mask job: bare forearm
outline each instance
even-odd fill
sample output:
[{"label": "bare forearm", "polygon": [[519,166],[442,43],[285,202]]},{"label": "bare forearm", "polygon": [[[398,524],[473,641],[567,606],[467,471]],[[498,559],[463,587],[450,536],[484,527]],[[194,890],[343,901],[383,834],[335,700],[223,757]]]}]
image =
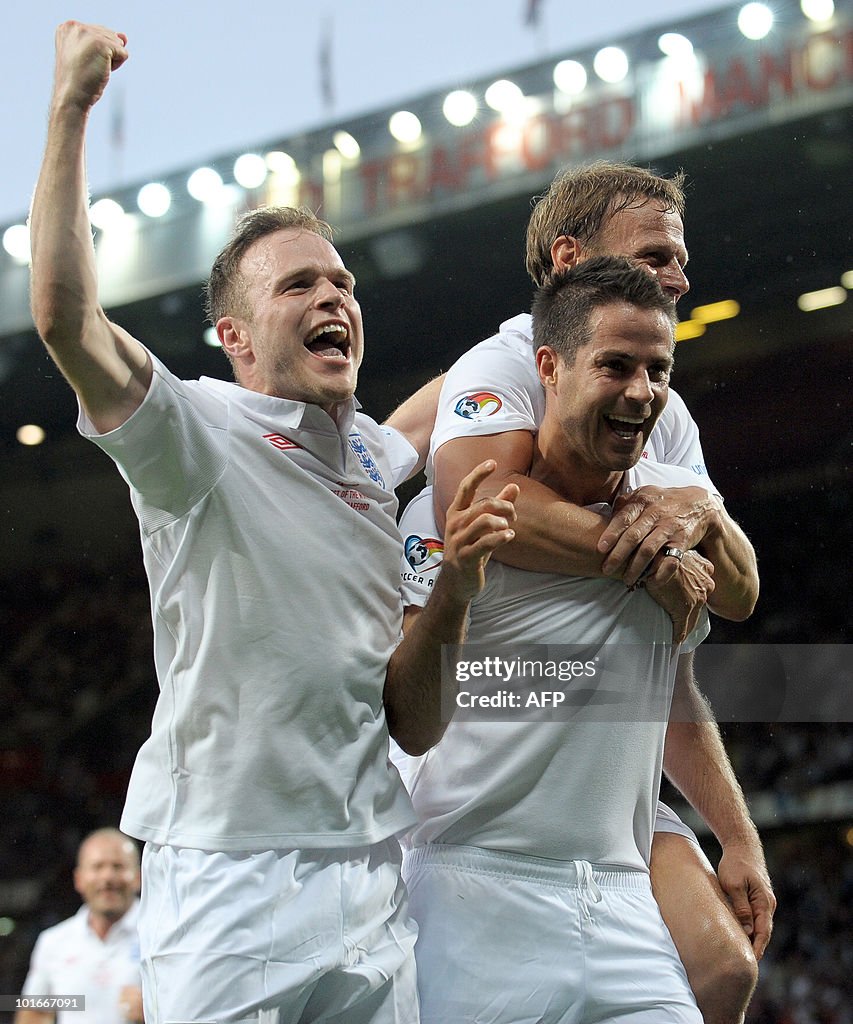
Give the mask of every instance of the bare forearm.
[{"label": "bare forearm", "polygon": [[448,509],[441,570],[424,609],[408,608],[404,621],[404,638],[392,656],[386,676],[384,698],[389,729],[392,736],[407,753],[417,755],[423,753],[440,740],[446,727],[441,714],[441,655],[443,645],[459,645],[465,640],[469,603],[484,587],[486,564],[496,549],[512,540],[514,535],[510,525],[515,519],[514,502],[518,490],[513,486],[504,486],[493,499],[474,501],[478,488],[495,468],[494,461],[488,460],[479,465],[462,480]]},{"label": "bare forearm", "polygon": [[389,661],[384,690],[384,702],[390,736],[409,754],[420,755],[438,742],[444,733],[448,722],[442,720],[442,689],[441,666],[443,646],[460,644],[465,640],[468,603],[458,601],[442,587],[440,575],[429,601],[423,609],[408,609],[405,636]]},{"label": "bare forearm", "polygon": [[480,495],[494,494],[504,482],[518,484],[516,540],[495,555],[504,563],[530,571],[553,572],[569,575],[620,579],[628,585],[633,585],[663,547],[672,546],[685,550],[695,547],[715,565],[716,581],[723,591],[717,612],[735,618],[748,616],[757,589],[754,556],[748,541],[727,516],[719,499],[700,486],[666,488],[645,485],[618,499],[609,524],[598,515],[569,502],[535,471],[533,435],[526,431],[510,431],[502,434],[460,438],[442,445],[435,454],[435,512],[439,528],[458,481],[479,459],[495,459],[497,471],[481,485]]},{"label": "bare forearm", "polygon": [[405,436],[418,453],[419,461],[411,475],[423,468],[429,452],[430,438],[434,427],[439,396],[444,379],[444,374],[430,381],[406,400],[392,412],[385,422]]},{"label": "bare forearm", "polygon": [[122,424],[143,401],[151,378],[151,365],[146,350],[125,331],[109,322],[98,301],[95,255],[88,212],[85,158],[85,137],[89,115],[108,83],[110,74],[124,62],[126,37],[100,26],[89,26],[71,21],[59,26],[56,35],[56,67],[46,146],[31,213],[32,275],[32,306],[35,325],[60,369],[72,385],[96,429],[104,433]]},{"label": "bare forearm", "polygon": [[604,520],[597,514],[560,498],[552,489],[528,477],[512,476],[506,479],[519,485],[519,497],[516,501],[517,518],[515,540],[496,552],[495,557],[505,564],[531,571],[554,573],[582,577],[603,577],[602,565],[603,557],[596,547],[605,525]]},{"label": "bare forearm", "polygon": [[601,568],[604,555],[595,548],[605,526],[602,518],[565,500],[551,487],[530,475],[534,448],[533,435],[528,431],[516,430],[499,434],[460,438],[440,446],[435,455],[434,511],[439,529],[444,529],[445,516],[458,482],[482,458],[496,461],[496,472],[482,482],[477,492],[479,497],[495,495],[506,484],[517,485],[515,539],[495,552],[495,557],[506,564],[527,570],[590,577],[604,575]]},{"label": "bare forearm", "polygon": [[732,842],[757,841],[757,834],[742,790],[737,780],[720,734],[719,728],[705,699],[693,683],[678,686],[673,709],[673,718],[668,725],[664,755],[664,769],[667,776],[690,803],[712,831],[722,846]]},{"label": "bare forearm", "polygon": [[85,133],[88,113],[72,102],[56,96],[51,107],[47,145],[31,211],[32,281],[32,302],[34,321],[41,336],[63,361],[74,360],[70,345],[76,345],[86,333],[87,323],[100,312],[98,305],[94,250],[88,214],[85,163]]},{"label": "bare forearm", "polygon": [[750,542],[739,526],[724,510],[720,512],[718,525],[706,534],[697,549],[711,561],[715,569],[715,590],[708,603],[711,610],[723,618],[738,621],[746,619],[754,609],[759,594],[759,582],[755,552]]},{"label": "bare forearm", "polygon": [[686,704],[679,716],[683,721],[671,720],[667,734],[664,761],[664,768],[668,776],[690,802],[714,833],[723,849],[717,869],[719,881],[737,918],[750,938],[755,955],[760,959],[771,936],[776,901],[767,869],[762,843],[723,745],[718,728],[704,700],[692,684],[693,694],[679,693],[679,702]]}]

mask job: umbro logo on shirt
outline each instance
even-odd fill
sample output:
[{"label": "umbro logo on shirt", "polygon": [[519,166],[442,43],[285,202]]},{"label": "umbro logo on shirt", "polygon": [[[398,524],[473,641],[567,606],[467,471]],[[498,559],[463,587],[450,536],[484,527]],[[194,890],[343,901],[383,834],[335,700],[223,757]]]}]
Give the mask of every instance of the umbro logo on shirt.
[{"label": "umbro logo on shirt", "polygon": [[271,444],[276,448],[282,451],[302,448],[299,444],[277,433],[271,433],[262,436]]},{"label": "umbro logo on shirt", "polygon": [[[359,433],[354,431],[348,438],[349,445],[367,474],[371,480],[384,487],[384,479]],[[284,436],[276,433],[263,434],[263,438],[280,451],[297,450],[303,450],[301,445]]]}]

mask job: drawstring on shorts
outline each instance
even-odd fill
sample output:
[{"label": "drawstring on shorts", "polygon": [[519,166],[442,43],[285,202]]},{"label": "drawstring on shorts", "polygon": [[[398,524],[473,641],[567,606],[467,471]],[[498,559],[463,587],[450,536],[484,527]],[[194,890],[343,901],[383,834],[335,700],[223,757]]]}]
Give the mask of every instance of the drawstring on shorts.
[{"label": "drawstring on shorts", "polygon": [[577,880],[579,899],[586,921],[591,924],[593,920],[589,907],[589,902],[596,904],[600,903],[602,899],[602,893],[594,878],[591,864],[587,861],[575,860],[573,864],[577,873]]}]

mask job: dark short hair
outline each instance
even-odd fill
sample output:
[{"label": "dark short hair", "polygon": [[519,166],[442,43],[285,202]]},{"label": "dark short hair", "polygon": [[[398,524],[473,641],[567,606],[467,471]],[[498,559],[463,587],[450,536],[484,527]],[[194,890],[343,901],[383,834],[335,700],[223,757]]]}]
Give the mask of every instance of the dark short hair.
[{"label": "dark short hair", "polygon": [[319,218],[307,208],[278,207],[271,206],[258,208],[246,214],[238,221],[231,239],[215,259],[207,284],[206,295],[206,315],[213,326],[220,318],[228,314],[247,316],[249,312],[246,293],[246,287],[239,269],[241,260],[251,245],[259,239],[280,230],[298,228],[312,232],[331,242],[333,238],[333,230],[329,224]]},{"label": "dark short hair", "polygon": [[625,163],[599,161],[587,165],[567,168],[556,177],[543,195],[535,197],[526,235],[526,269],[536,285],[542,286],[554,271],[551,255],[551,246],[562,235],[575,238],[588,246],[610,218],[624,209],[641,206],[650,201],[660,202],[666,212],[676,212],[683,220],[685,204],[683,171],[670,178],[665,178],[650,170]]},{"label": "dark short hair", "polygon": [[547,283],[537,290],[532,305],[534,347],[551,346],[568,366],[574,362],[578,349],[587,343],[591,336],[590,319],[595,309],[614,303],[625,302],[642,309],[663,311],[674,328],[677,319],[672,302],[653,277],[645,270],[634,266],[624,257],[601,256],[584,260],[572,268],[553,274]]}]

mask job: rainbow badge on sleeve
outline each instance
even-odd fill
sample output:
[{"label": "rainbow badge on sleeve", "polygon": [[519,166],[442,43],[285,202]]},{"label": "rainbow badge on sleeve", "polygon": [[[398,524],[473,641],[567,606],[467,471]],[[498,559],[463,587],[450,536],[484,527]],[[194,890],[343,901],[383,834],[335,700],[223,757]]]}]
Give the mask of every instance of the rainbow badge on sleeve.
[{"label": "rainbow badge on sleeve", "polygon": [[410,566],[419,572],[426,572],[440,565],[443,557],[443,542],[435,538],[424,538],[417,535],[411,535],[406,538],[404,546],[405,556]]},{"label": "rainbow badge on sleeve", "polygon": [[454,409],[455,414],[467,419],[476,420],[492,415],[500,410],[502,403],[499,397],[489,392],[482,391],[465,396],[458,401]]}]

